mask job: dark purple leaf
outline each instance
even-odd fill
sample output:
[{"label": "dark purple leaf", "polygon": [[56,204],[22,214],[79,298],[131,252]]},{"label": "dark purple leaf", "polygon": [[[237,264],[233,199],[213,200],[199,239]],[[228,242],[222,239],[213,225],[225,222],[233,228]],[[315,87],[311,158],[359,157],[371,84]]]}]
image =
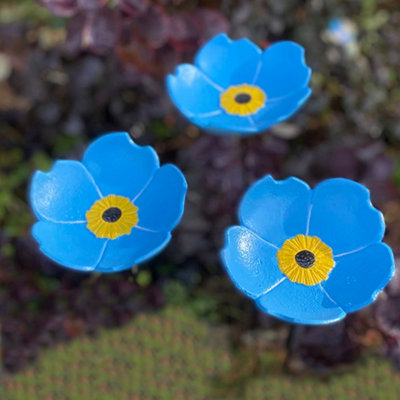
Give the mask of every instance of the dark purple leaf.
[{"label": "dark purple leaf", "polygon": [[136,26],[137,34],[143,37],[143,38],[150,46],[154,48],[158,48],[165,44],[168,38],[169,32],[169,17],[161,7],[155,6],[151,6],[143,13],[136,19]]},{"label": "dark purple leaf", "polygon": [[74,15],[74,14],[78,12],[78,0],[37,0],[38,3],[49,9],[49,11],[55,15],[65,17],[70,17]]},{"label": "dark purple leaf", "polygon": [[229,22],[225,16],[220,12],[216,10],[204,8],[194,11],[191,15],[192,21],[197,25],[199,29],[200,37],[201,41],[205,41],[220,33],[228,31],[229,27]]},{"label": "dark purple leaf", "polygon": [[97,9],[101,8],[106,5],[109,1],[110,0],[77,0],[78,4],[80,10],[93,11]]},{"label": "dark purple leaf", "polygon": [[174,47],[179,48],[184,48],[188,46],[198,46],[198,42],[199,32],[198,25],[193,24],[192,18],[189,14],[185,13],[186,14],[176,14],[171,17],[170,22],[170,27],[169,38]]},{"label": "dark purple leaf", "polygon": [[157,70],[157,75],[161,77],[167,72],[173,72],[175,67],[180,61],[178,52],[174,48],[167,44],[161,48],[156,51],[155,55],[155,59]]},{"label": "dark purple leaf", "polygon": [[76,54],[81,49],[89,50],[96,54],[103,55],[108,54],[113,51],[117,43],[119,29],[118,24],[118,12],[107,8],[103,8],[90,13],[80,13],[74,16],[69,22],[67,30],[67,49],[72,54]]},{"label": "dark purple leaf", "polygon": [[275,137],[271,137],[267,140],[262,136],[251,138],[244,143],[244,155],[243,159],[244,165],[247,171],[249,182],[252,182],[268,174],[271,174],[278,179],[283,163],[284,163],[289,152],[289,147],[288,142]]},{"label": "dark purple leaf", "polygon": [[66,48],[69,54],[75,56],[81,51],[82,47],[82,35],[86,25],[87,19],[85,13],[79,13],[71,18],[68,23],[67,27]]},{"label": "dark purple leaf", "polygon": [[129,40],[126,41],[126,43],[120,45],[117,49],[117,55],[121,61],[125,66],[129,66],[133,65],[137,69],[143,72],[150,74],[154,72],[155,65],[154,63],[155,51],[144,43],[145,42],[132,33],[132,35]]},{"label": "dark purple leaf", "polygon": [[134,17],[146,11],[149,6],[149,4],[148,0],[118,0],[117,3],[120,9],[127,14]]}]

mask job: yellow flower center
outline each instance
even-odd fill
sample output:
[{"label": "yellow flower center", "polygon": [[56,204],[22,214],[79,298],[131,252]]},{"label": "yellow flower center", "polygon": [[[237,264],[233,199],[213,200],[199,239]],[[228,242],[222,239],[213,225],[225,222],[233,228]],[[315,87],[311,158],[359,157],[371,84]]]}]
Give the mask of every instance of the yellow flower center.
[{"label": "yellow flower center", "polygon": [[99,238],[115,239],[120,236],[127,234],[130,234],[131,230],[139,221],[137,212],[138,208],[126,197],[114,195],[110,195],[95,202],[90,209],[86,212],[87,228]]},{"label": "yellow flower center", "polygon": [[243,116],[254,114],[265,105],[267,97],[264,91],[257,86],[245,84],[236,86],[232,86],[225,90],[220,96],[220,106],[229,114]]},{"label": "yellow flower center", "polygon": [[290,239],[286,240],[280,249],[277,253],[278,265],[281,271],[287,276],[290,281],[303,284],[309,286],[315,285],[327,279],[330,272],[335,264],[333,257],[332,249],[324,243],[318,237],[298,235]]}]

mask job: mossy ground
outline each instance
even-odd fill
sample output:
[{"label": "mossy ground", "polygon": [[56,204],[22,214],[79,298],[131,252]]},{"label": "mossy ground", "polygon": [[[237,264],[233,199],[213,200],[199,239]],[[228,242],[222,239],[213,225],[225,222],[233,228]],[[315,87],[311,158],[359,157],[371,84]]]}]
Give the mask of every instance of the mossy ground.
[{"label": "mossy ground", "polygon": [[351,366],[338,369],[323,377],[314,375],[294,376],[284,373],[282,366],[283,357],[280,351],[249,355],[246,351],[234,350],[230,344],[228,327],[209,324],[199,319],[189,310],[173,307],[158,313],[141,315],[128,325],[122,328],[105,331],[95,338],[84,337],[71,343],[63,344],[44,353],[36,363],[20,373],[6,378],[1,398],[8,400],[162,400],[166,399],[183,400],[224,399],[257,400],[299,399],[316,400],[347,399],[398,400],[400,391],[400,375],[394,370],[389,361],[378,355],[370,354]]}]

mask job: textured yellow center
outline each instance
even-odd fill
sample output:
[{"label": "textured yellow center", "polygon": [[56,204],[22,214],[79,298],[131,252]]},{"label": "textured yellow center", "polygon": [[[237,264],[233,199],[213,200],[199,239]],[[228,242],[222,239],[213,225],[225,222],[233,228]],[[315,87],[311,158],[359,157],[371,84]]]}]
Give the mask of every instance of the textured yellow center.
[{"label": "textured yellow center", "polygon": [[115,239],[120,236],[130,234],[132,228],[138,224],[138,208],[126,197],[114,195],[110,195],[95,202],[90,209],[86,212],[87,228],[94,233],[96,237],[101,238]]},{"label": "textured yellow center", "polygon": [[236,86],[232,86],[225,90],[220,96],[220,105],[228,114],[244,116],[255,114],[258,110],[264,107],[267,97],[264,91],[257,86],[245,84]]},{"label": "textured yellow center", "polygon": [[330,272],[335,264],[333,257],[332,249],[324,243],[318,237],[298,235],[290,239],[286,240],[280,249],[277,253],[278,264],[281,271],[287,276],[290,281],[299,283],[310,286],[315,285],[327,279]]}]

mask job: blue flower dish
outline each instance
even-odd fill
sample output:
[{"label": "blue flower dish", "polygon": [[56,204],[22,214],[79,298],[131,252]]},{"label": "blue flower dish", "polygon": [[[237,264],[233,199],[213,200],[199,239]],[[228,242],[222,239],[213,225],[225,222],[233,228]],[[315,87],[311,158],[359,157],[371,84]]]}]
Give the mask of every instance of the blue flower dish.
[{"label": "blue flower dish", "polygon": [[167,76],[167,87],[171,98],[179,110],[193,123],[214,133],[250,135],[263,131],[274,124],[285,120],[295,113],[311,94],[311,90],[308,86],[312,70],[305,64],[303,47],[293,42],[285,41],[274,44],[264,51],[246,38],[234,42],[225,34],[220,34],[204,45],[197,54],[194,65],[188,64],[178,65],[174,75]]},{"label": "blue flower dish", "polygon": [[58,263],[75,270],[86,271],[114,272],[127,269],[154,256],[168,243],[171,237],[171,231],[178,223],[183,213],[187,185],[184,177],[178,168],[169,164],[160,167],[157,155],[152,147],[141,147],[135,144],[126,132],[104,135],[92,143],[88,148],[81,162],[69,160],[58,160],[49,172],[36,171],[33,177],[30,192],[30,199],[32,208],[39,221],[34,225],[32,233],[38,242],[43,253]]},{"label": "blue flower dish", "polygon": [[347,179],[338,178],[326,180],[313,189],[299,179],[292,177],[282,181],[276,181],[270,176],[266,176],[248,189],[240,205],[239,214],[241,226],[230,227],[226,234],[226,244],[221,254],[223,262],[232,280],[239,289],[254,300],[261,310],[286,321],[304,324],[326,324],[340,320],[348,313],[361,309],[374,301],[378,294],[387,284],[394,274],[394,261],[391,249],[382,242],[385,226],[382,214],[371,205],[369,192],[363,185]]}]

